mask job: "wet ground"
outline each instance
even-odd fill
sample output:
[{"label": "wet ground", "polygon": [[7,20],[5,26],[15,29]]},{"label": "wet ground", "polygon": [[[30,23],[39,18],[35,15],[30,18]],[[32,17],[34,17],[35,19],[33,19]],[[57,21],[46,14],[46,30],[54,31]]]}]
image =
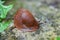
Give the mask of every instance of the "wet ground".
[{"label": "wet ground", "polygon": [[12,18],[12,21],[10,25],[4,32],[0,33],[0,40],[56,40],[54,39],[58,36],[60,36],[60,10],[59,6],[60,8],[59,2],[57,6],[55,3],[54,5],[56,5],[56,7],[48,4],[49,3],[45,3],[38,1],[25,1],[21,0],[23,1],[19,0],[12,0],[14,1],[10,0],[9,1],[7,0],[6,1],[4,4],[6,5],[10,4],[14,4],[14,6],[8,13],[8,17],[13,18],[14,15],[17,10],[22,7],[23,8],[27,9],[32,12],[32,16],[33,14],[34,16],[37,20],[38,22],[39,20],[40,26],[39,24],[39,29],[37,31],[31,32],[23,32],[17,29],[18,28],[13,28],[14,26],[14,21]]}]

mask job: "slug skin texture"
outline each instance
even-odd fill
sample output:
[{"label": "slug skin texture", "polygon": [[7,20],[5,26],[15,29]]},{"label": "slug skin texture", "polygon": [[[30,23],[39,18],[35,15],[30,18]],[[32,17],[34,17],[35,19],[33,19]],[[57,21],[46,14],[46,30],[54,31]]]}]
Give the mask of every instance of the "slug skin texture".
[{"label": "slug skin texture", "polygon": [[38,24],[38,23],[31,13],[26,9],[22,9],[24,8],[17,10],[16,14],[14,16],[14,24],[16,28],[22,31],[27,31],[25,32],[29,31],[28,32],[36,31],[37,30],[39,25]]}]

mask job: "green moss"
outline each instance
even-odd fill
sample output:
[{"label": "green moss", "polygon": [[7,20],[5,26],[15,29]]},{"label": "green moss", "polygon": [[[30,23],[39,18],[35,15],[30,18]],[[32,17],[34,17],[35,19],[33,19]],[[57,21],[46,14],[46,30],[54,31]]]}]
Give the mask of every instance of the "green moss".
[{"label": "green moss", "polygon": [[56,40],[60,40],[60,37],[58,36],[57,35]]}]

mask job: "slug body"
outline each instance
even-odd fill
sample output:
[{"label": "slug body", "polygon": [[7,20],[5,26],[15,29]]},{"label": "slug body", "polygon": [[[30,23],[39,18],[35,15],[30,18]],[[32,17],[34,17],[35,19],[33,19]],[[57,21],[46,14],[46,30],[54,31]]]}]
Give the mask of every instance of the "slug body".
[{"label": "slug body", "polygon": [[22,31],[34,31],[38,29],[38,23],[31,13],[27,10],[25,9],[19,9],[16,13],[14,17],[14,23],[15,27]]}]

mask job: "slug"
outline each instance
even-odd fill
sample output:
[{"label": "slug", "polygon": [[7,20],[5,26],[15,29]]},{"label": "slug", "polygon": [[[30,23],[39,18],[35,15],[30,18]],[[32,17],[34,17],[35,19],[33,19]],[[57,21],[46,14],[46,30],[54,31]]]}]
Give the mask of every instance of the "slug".
[{"label": "slug", "polygon": [[30,32],[35,31],[40,27],[37,26],[39,26],[37,21],[30,12],[31,11],[29,11],[26,9],[20,8],[22,9],[17,10],[16,14],[14,16],[14,24],[16,28],[22,31]]}]

